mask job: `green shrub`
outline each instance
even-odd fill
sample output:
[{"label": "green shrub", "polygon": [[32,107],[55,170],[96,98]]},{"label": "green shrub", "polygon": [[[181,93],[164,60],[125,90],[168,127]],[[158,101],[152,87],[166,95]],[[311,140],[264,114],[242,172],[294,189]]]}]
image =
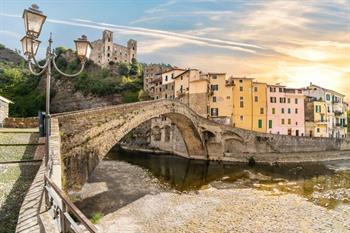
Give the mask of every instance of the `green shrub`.
[{"label": "green shrub", "polygon": [[103,216],[104,215],[100,212],[94,212],[91,214],[90,221],[94,224],[98,224]]}]

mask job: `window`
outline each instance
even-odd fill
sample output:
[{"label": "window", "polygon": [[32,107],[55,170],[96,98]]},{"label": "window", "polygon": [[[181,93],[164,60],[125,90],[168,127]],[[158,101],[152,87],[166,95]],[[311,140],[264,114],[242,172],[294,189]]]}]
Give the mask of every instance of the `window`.
[{"label": "window", "polygon": [[108,46],[108,50],[110,50],[110,46]]},{"label": "window", "polygon": [[276,88],[272,87],[270,87],[270,92],[276,92]]},{"label": "window", "polygon": [[272,103],[276,103],[276,97],[270,97],[270,102]]},{"label": "window", "polygon": [[320,128],[317,128],[317,133],[321,132],[320,131]]},{"label": "window", "polygon": [[280,103],[286,103],[286,98],[281,97],[280,99]]},{"label": "window", "polygon": [[213,117],[217,117],[218,115],[218,108],[211,108],[211,116]]},{"label": "window", "polygon": [[107,57],[110,57],[110,53],[109,54],[108,52]]},{"label": "window", "polygon": [[299,99],[295,98],[295,104],[298,104],[298,100]]},{"label": "window", "polygon": [[242,99],[240,102],[240,108],[243,108],[244,107],[244,103]]},{"label": "window", "polygon": [[218,84],[214,84],[216,85],[211,85],[211,91],[218,91]]},{"label": "window", "polygon": [[285,110],[284,112],[284,108],[281,108],[281,113],[284,114]]},{"label": "window", "polygon": [[279,92],[283,92],[283,88],[279,88]]},{"label": "window", "polygon": [[272,114],[275,114],[275,108],[272,108]]},{"label": "window", "polygon": [[167,99],[167,94],[165,94],[165,99]]},{"label": "window", "polygon": [[240,117],[241,122],[242,121],[243,121],[244,118],[242,114]]},{"label": "window", "polygon": [[181,76],[181,80],[183,80],[183,76]]},{"label": "window", "polygon": [[260,118],[258,121],[258,128],[262,128],[262,120]]},{"label": "window", "polygon": [[243,91],[243,87],[241,85],[240,87],[240,91],[242,92]]},{"label": "window", "polygon": [[330,95],[328,93],[326,96],[326,100],[330,101]]},{"label": "window", "polygon": [[230,96],[227,96],[227,99],[230,99]]},{"label": "window", "polygon": [[285,123],[285,119],[281,119],[281,124],[284,125]]},{"label": "window", "polygon": [[264,114],[264,108],[260,108],[260,114]]},{"label": "window", "polygon": [[213,79],[217,79],[217,76],[215,75],[212,76]]},{"label": "window", "polygon": [[291,119],[288,119],[288,125],[292,124],[291,123]]},{"label": "window", "polygon": [[295,108],[295,114],[298,114],[298,108]]},{"label": "window", "polygon": [[315,111],[316,113],[320,113],[321,111],[321,106],[320,105],[316,105],[315,108],[316,108]]},{"label": "window", "polygon": [[254,87],[254,92],[258,92],[258,87]]},{"label": "window", "polygon": [[165,79],[165,81],[168,81],[168,76],[166,74]]},{"label": "window", "polygon": [[215,95],[212,99],[213,102],[216,102],[216,98]]},{"label": "window", "polygon": [[291,110],[292,109],[288,108],[288,114],[291,114]]},{"label": "window", "polygon": [[289,97],[287,100],[287,103],[290,103],[291,101]]},{"label": "window", "polygon": [[256,96],[254,96],[254,101],[257,102],[259,101],[259,98]]},{"label": "window", "polygon": [[272,120],[269,120],[269,129],[273,128],[272,127]]},{"label": "window", "polygon": [[243,80],[239,80],[240,83],[243,83]]}]

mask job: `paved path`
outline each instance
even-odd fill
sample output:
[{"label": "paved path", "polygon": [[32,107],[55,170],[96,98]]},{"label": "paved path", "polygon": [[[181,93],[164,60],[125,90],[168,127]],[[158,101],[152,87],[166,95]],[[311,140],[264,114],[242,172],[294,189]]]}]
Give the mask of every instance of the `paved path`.
[{"label": "paved path", "polygon": [[45,167],[43,161],[38,172],[32,184],[27,193],[20,209],[18,221],[16,229],[16,233],[40,233],[39,218],[38,213],[40,212],[40,208],[41,198],[44,188],[44,181]]}]

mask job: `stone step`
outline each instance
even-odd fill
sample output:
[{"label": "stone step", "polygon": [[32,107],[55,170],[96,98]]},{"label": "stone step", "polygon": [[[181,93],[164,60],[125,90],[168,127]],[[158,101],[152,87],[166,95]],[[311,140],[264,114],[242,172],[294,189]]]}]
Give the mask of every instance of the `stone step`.
[{"label": "stone step", "polygon": [[35,132],[0,132],[0,145],[14,145],[33,144],[39,144],[39,133]]},{"label": "stone step", "polygon": [[2,162],[15,161],[27,160],[31,160],[35,157],[34,156],[36,149],[37,151],[38,145],[10,145],[6,146],[4,145],[0,145],[0,163]]}]

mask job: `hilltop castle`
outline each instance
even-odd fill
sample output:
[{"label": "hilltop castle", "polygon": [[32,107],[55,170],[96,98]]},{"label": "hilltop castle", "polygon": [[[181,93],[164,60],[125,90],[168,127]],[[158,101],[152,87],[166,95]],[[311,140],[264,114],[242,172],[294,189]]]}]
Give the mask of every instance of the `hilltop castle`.
[{"label": "hilltop castle", "polygon": [[92,50],[90,59],[99,65],[104,67],[110,64],[124,62],[130,63],[134,57],[136,60],[137,50],[137,41],[130,39],[127,43],[127,47],[117,44],[113,43],[113,32],[108,30],[104,30],[102,38],[92,42],[93,49]]}]

